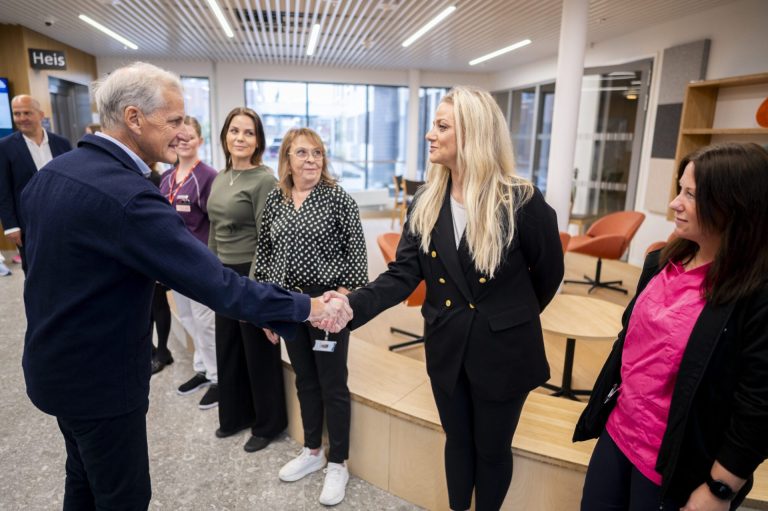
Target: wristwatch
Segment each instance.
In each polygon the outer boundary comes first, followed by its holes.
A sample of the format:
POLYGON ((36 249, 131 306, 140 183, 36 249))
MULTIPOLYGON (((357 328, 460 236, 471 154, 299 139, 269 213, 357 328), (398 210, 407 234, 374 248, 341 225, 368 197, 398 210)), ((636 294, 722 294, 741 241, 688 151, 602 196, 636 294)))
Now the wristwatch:
POLYGON ((710 474, 708 473, 706 483, 709 489, 714 496, 720 500, 729 501, 735 497, 736 493, 729 485, 724 482, 720 480, 714 480, 710 474))

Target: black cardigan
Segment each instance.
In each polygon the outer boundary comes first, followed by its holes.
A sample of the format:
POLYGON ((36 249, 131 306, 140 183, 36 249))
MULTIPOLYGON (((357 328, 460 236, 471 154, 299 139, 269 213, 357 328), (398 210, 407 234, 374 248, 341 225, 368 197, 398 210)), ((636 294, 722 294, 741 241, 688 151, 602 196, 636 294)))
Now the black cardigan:
MULTIPOLYGON (((768 457, 768 285, 759 291, 734 303, 719 306, 707 303, 696 322, 683 355, 671 400, 667 427, 660 447, 656 468, 662 476, 662 493, 682 503, 686 502, 690 493, 704 482, 715 460, 737 476, 748 480, 732 503, 733 510, 742 502, 752 486, 752 473, 768 457)), ((627 326, 635 303, 634 298, 625 311, 622 322, 623 326, 613 351, 597 380, 593 394, 576 427, 574 441, 599 437, 615 399, 606 398, 612 387, 620 382, 621 351, 627 326)), ((658 251, 647 256, 635 296, 639 295, 653 276, 660 272, 658 251)))

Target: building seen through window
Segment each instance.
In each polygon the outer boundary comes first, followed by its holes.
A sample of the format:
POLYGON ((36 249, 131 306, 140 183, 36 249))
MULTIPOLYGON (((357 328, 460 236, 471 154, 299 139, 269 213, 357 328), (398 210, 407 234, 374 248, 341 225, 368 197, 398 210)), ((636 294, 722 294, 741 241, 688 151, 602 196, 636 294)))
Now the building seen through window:
POLYGON ((264 156, 265 164, 277 169, 279 148, 284 135, 290 128, 307 126, 318 132, 323 140, 332 170, 347 190, 389 188, 394 174, 402 174, 405 168, 407 128, 408 88, 391 86, 245 80, 246 105, 256 111, 262 118, 268 147, 264 156))

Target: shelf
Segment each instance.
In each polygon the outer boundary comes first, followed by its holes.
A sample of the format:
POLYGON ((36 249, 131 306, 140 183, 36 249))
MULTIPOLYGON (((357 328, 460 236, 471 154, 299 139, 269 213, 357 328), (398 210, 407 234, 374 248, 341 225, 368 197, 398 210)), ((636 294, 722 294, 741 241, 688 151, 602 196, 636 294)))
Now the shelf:
MULTIPOLYGON (((720 89, 750 88, 750 94, 757 93, 768 94, 768 72, 750 75, 695 82, 691 82, 687 86, 682 110, 673 177, 670 184, 670 202, 677 193, 677 183, 678 177, 676 172, 683 157, 692 152, 710 144, 713 136, 722 136, 737 140, 741 137, 768 137, 768 128, 753 127, 731 128, 717 128, 713 127, 718 107, 727 111, 740 108, 727 100, 718 102, 720 89)), ((744 119, 744 124, 754 126, 754 114, 747 116, 740 110, 740 118, 744 119)), ((667 214, 668 221, 674 219, 671 210, 667 214)), ((735 90, 735 97, 742 91, 735 90)), ((732 92, 727 96, 734 96, 732 92)))
POLYGON ((688 88, 714 88, 735 87, 739 87, 751 85, 768 84, 768 73, 760 73, 758 74, 712 80, 693 82, 688 84, 688 88))
POLYGON ((690 128, 681 130, 681 134, 684 135, 768 135, 768 128, 690 128))

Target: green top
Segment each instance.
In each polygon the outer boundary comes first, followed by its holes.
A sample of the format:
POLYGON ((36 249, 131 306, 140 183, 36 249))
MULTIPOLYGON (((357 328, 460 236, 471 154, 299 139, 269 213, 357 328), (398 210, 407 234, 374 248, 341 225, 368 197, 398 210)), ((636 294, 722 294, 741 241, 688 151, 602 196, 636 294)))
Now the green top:
POLYGON ((229 169, 220 172, 213 182, 208 200, 208 212, 210 223, 208 246, 220 259, 223 263, 232 265, 250 262, 251 266, 248 275, 252 275, 255 263, 257 246, 262 215, 267 196, 277 182, 271 168, 263 165, 257 167, 240 171, 229 169))

